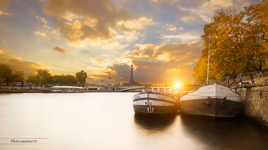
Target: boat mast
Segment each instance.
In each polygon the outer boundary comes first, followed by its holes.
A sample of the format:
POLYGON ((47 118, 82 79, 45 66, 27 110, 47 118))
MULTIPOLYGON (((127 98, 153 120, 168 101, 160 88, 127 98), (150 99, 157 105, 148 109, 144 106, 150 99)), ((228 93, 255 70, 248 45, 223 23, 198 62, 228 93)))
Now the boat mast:
MULTIPOLYGON (((209 69, 210 64, 209 66, 210 62, 210 50, 209 52, 210 46, 210 33, 209 31, 208 38, 208 57, 207 70, 207 79, 206 80, 208 85, 209 83, 209 71, 210 67, 209 69)), ((210 17, 209 19, 209 25, 210 23, 210 17)))
POLYGON ((209 71, 210 67, 209 69, 210 64, 209 66, 210 62, 210 50, 209 52, 210 46, 210 36, 208 36, 208 57, 207 70, 207 79, 206 80, 208 85, 209 83, 209 71))

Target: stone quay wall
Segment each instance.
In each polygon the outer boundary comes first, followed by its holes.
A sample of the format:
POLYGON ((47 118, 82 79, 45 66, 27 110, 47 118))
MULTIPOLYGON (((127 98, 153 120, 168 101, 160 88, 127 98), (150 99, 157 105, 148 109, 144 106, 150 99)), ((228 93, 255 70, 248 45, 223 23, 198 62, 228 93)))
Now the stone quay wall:
MULTIPOLYGON (((252 118, 259 121, 264 124, 268 126, 268 86, 266 85, 262 86, 258 86, 249 88, 244 88, 238 89, 238 93, 240 93, 242 101, 243 101, 244 105, 244 115, 248 117, 252 118)), ((255 79, 255 82, 258 84, 262 84, 267 82, 268 80, 268 76, 264 77, 263 77, 255 79)))

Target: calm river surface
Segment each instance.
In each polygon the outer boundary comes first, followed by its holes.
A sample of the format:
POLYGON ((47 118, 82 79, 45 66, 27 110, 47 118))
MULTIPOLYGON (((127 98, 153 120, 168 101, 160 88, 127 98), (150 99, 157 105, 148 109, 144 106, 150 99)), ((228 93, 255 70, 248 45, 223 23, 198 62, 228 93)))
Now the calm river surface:
POLYGON ((0 149, 3 150, 180 150, 268 150, 268 130, 260 127, 252 122, 243 119, 229 120, 207 120, 187 117, 179 115, 174 117, 158 118, 146 118, 134 115, 132 104, 132 96, 136 93, 77 93, 73 94, 4 94, 0 95, 0 149))

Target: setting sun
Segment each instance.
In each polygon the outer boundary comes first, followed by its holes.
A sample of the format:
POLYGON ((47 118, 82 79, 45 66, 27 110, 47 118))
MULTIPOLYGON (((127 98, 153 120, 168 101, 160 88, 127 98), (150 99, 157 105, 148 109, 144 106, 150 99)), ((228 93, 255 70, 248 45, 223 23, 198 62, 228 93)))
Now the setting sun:
POLYGON ((173 88, 177 90, 182 88, 182 84, 181 81, 175 81, 173 84, 173 88))

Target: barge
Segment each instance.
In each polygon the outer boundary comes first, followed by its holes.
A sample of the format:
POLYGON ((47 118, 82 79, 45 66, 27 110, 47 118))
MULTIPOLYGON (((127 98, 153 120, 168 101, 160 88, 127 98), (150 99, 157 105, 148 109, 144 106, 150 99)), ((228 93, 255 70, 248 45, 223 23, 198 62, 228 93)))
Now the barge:
POLYGON ((242 111, 242 103, 239 96, 228 88, 222 85, 215 83, 213 84, 200 87, 198 90, 181 97, 180 100, 181 111, 183 114, 192 115, 211 117, 220 118, 233 118, 239 116, 242 111))
POLYGON ((145 91, 147 92, 141 92, 135 95, 133 100, 133 104, 134 110, 136 114, 150 115, 154 114, 159 115, 164 114, 162 115, 173 114, 177 112, 177 102, 178 98, 175 95, 167 93, 150 91, 145 91))

